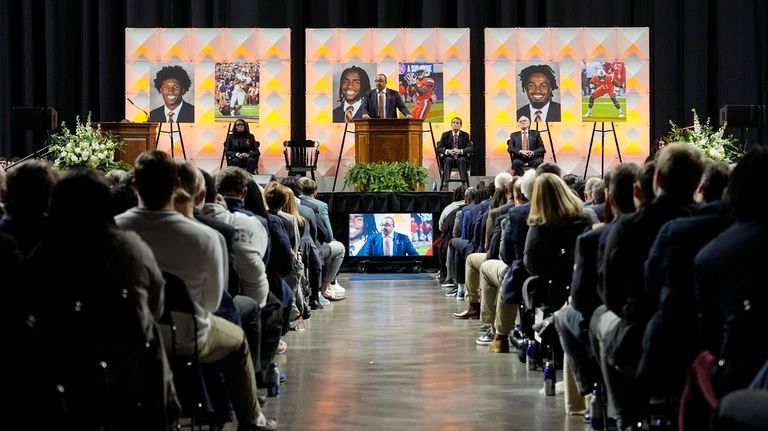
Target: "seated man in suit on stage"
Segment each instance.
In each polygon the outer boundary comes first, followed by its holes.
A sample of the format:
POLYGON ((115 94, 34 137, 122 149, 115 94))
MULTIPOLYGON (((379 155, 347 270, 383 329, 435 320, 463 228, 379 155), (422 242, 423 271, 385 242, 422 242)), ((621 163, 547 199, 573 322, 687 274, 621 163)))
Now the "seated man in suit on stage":
POLYGON ((524 172, 523 168, 526 164, 531 167, 536 168, 542 163, 545 152, 546 152, 539 131, 530 130, 530 119, 522 115, 518 121, 518 125, 522 131, 512 133, 507 143, 512 162, 512 166, 515 175, 522 176, 524 172))
POLYGON ((157 74, 154 82, 154 86, 161 95, 163 100, 164 105, 154 109, 150 112, 148 122, 166 122, 189 123, 194 122, 194 105, 184 101, 183 97, 191 87, 192 83, 188 74, 180 65, 163 67, 157 74))
POLYGON ((381 231, 369 237, 367 241, 359 251, 357 256, 417 256, 419 255, 410 240, 408 236, 394 231, 395 223, 393 217, 384 217, 380 225, 381 231))
POLYGON ((405 105, 400 95, 397 91, 386 88, 387 78, 385 74, 378 74, 375 81, 375 89, 370 92, 365 98, 361 107, 362 111, 362 118, 366 119, 373 118, 397 118, 396 110, 399 110, 407 118, 412 118, 411 113, 405 105))
POLYGON ((443 133, 437 148, 437 152, 441 159, 443 170, 443 176, 441 190, 447 190, 452 168, 457 165, 459 172, 462 184, 469 186, 467 170, 468 158, 473 152, 473 146, 468 133, 460 130, 462 126, 462 120, 458 117, 454 117, 451 121, 451 130, 443 133))

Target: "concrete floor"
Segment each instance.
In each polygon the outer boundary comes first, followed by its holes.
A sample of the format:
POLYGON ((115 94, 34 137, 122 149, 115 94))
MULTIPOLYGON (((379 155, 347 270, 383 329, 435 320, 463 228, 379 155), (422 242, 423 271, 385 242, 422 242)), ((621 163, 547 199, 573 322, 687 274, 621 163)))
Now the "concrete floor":
POLYGON ((279 398, 272 398, 264 410, 268 417, 278 417, 281 430, 586 430, 583 416, 565 416, 563 395, 548 397, 539 394, 543 379, 541 371, 528 371, 514 354, 493 354, 475 343, 480 324, 477 320, 462 321, 451 318, 451 312, 463 310, 467 304, 445 296, 435 281, 420 280, 376 281, 349 281, 347 276, 338 279, 347 290, 347 300, 335 303, 320 311, 314 311, 305 331, 287 333, 288 352, 278 357, 279 368, 288 375, 279 398))

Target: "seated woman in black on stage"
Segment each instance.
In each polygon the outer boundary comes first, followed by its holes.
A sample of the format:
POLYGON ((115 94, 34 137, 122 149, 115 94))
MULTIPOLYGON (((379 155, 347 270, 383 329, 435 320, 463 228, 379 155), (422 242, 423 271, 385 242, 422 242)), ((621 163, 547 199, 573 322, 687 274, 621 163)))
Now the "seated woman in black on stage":
POLYGON ((257 173, 258 163, 260 155, 259 148, 260 144, 250 132, 248 124, 243 119, 237 119, 234 124, 232 133, 229 135, 225 144, 225 152, 228 166, 235 166, 245 168, 249 173, 253 174, 257 173))

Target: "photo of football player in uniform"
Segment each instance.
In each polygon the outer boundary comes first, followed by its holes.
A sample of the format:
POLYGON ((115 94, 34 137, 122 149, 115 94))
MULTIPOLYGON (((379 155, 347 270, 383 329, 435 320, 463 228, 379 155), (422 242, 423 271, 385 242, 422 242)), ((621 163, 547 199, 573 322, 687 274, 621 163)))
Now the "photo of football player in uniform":
POLYGON ((235 62, 233 63, 215 63, 215 96, 216 108, 214 112, 215 121, 233 121, 239 118, 250 119, 259 119, 259 64, 249 62, 235 62))
POLYGON ((587 81, 590 93, 582 98, 582 112, 584 121, 625 121, 626 93, 626 72, 624 63, 619 61, 611 62, 592 62, 582 66, 586 72, 582 75, 587 81))
POLYGON ((399 94, 411 112, 414 118, 422 119, 426 122, 443 122, 444 109, 443 64, 439 63, 399 63, 398 68, 398 75, 400 82, 399 94))
POLYGON ((433 103, 432 98, 435 85, 434 79, 430 77, 430 72, 425 69, 416 70, 416 94, 416 104, 412 113, 414 118, 425 119, 431 108, 433 103))

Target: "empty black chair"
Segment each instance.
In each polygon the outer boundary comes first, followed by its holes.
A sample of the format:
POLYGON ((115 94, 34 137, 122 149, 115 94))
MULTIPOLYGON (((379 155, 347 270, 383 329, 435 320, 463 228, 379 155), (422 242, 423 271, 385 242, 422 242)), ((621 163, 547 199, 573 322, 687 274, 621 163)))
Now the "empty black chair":
POLYGON ((308 171, 312 179, 315 180, 315 172, 317 168, 317 164, 319 153, 319 142, 310 140, 305 140, 301 141, 284 141, 284 155, 286 168, 288 176, 307 176, 308 171))

